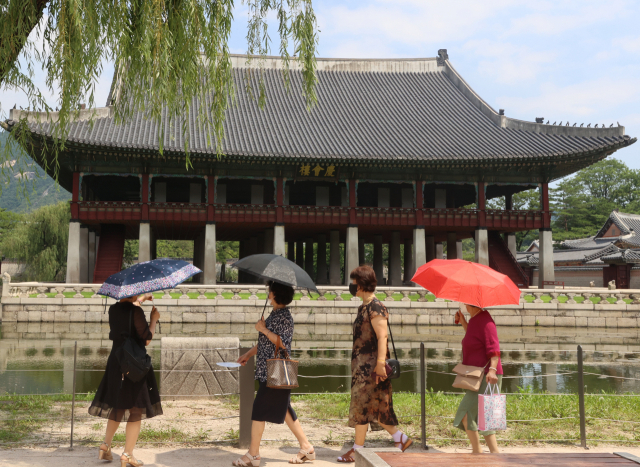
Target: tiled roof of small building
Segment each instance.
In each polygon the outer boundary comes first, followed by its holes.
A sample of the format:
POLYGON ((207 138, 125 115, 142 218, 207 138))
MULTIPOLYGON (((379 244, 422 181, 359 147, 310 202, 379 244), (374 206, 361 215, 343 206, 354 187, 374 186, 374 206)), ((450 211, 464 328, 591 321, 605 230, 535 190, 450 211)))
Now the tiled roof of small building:
MULTIPOLYGON (((222 154, 287 160, 312 159, 334 161, 340 160, 451 163, 492 160, 516 162, 530 159, 541 160, 610 153, 637 140, 624 134, 624 127, 592 128, 541 124, 508 118, 493 109, 476 94, 458 74, 442 52, 439 59, 395 60, 360 60, 318 59, 317 106, 309 112, 300 91, 302 79, 300 70, 291 70, 291 89, 287 90, 276 58, 268 58, 264 71, 266 103, 263 109, 245 91, 246 57, 234 57, 233 78, 236 90, 235 101, 226 112, 222 154)), ((146 120, 139 111, 126 123, 117 126, 112 110, 100 109, 91 126, 88 118, 71 124, 67 140, 87 146, 136 150, 158 150, 159 128, 155 121, 146 120)), ((216 155, 215 139, 211 125, 199 123, 197 108, 205 102, 193 102, 188 115, 178 116, 170 125, 164 118, 164 151, 184 153, 183 120, 187 120, 189 151, 194 154, 216 155)), ((30 121, 31 133, 50 136, 53 124, 30 121)), ((26 114, 16 110, 11 114, 14 120, 26 114)))
POLYGON ((604 234, 609 228, 612 223, 616 225, 623 235, 626 235, 632 233, 640 233, 640 215, 634 214, 622 213, 615 210, 611 212, 609 219, 598 233, 596 237, 604 234))
POLYGON ((640 251, 628 249, 624 250, 620 250, 612 254, 603 256, 600 258, 604 263, 618 261, 626 263, 640 263, 640 251))

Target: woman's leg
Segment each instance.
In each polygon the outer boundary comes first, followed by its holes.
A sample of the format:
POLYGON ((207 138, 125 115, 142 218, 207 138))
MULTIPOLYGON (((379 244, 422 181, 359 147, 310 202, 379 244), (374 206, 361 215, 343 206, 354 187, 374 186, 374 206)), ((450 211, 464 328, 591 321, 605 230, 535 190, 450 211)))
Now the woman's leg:
POLYGON ((126 423, 126 431, 125 448, 124 452, 131 456, 133 455, 133 451, 137 442, 139 434, 141 430, 141 420, 134 422, 130 421, 126 423))
POLYGON ((365 425, 356 425, 355 430, 355 444, 360 446, 364 446, 366 437, 367 430, 369 425, 367 424, 365 425))
POLYGON ((389 434, 393 436, 398 430, 398 429, 396 426, 386 425, 379 422, 379 423, 389 434))
POLYGON ((260 447, 261 440, 265 428, 266 422, 262 421, 257 421, 253 420, 252 423, 251 437, 251 441, 249 451, 250 456, 258 456, 260 447))
POLYGON ((477 431, 467 430, 467 415, 465 415, 462 421, 464 427, 467 435, 472 446, 472 452, 475 454, 482 454, 482 448, 480 444, 480 440, 479 435, 477 431))
POLYGON ((313 446, 309 442, 302 428, 300 423, 297 419, 294 421, 288 409, 285 420, 285 421, 289 428, 292 432, 299 442, 301 449, 309 452, 313 446))
POLYGON ((104 444, 109 447, 112 444, 113 438, 119 426, 120 422, 113 420, 109 419, 107 423, 106 432, 104 440, 104 444))
POLYGON ((485 435, 484 438, 486 443, 489 448, 491 453, 498 453, 500 452, 498 448, 496 436, 495 434, 490 434, 492 435, 485 435))

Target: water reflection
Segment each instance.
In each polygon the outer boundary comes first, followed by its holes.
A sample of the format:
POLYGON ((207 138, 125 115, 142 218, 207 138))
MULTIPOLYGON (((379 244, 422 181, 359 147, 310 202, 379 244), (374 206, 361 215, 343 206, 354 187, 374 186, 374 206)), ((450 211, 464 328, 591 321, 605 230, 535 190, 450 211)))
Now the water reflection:
MULTIPOLYGON (((503 352, 503 364, 505 371, 504 392, 515 392, 520 388, 535 392, 574 393, 577 386, 575 342, 581 343, 585 349, 585 371, 596 375, 585 375, 586 392, 638 392, 640 381, 604 378, 600 375, 640 379, 639 351, 637 330, 627 330, 564 328, 513 328, 501 327, 499 331, 503 352), (534 377, 542 374, 556 374, 550 377, 534 377)), ((94 392, 100 381, 111 346, 108 336, 108 327, 100 323, 14 323, 2 326, 0 345, 0 392, 29 393, 71 393, 73 377, 73 344, 78 340, 77 392, 94 392)), ((347 392, 350 387, 350 363, 351 325, 297 325, 293 357, 300 360, 300 374, 304 376, 329 376, 325 378, 300 378, 301 386, 297 392, 347 392), (336 350, 316 350, 334 346, 336 350)), ((394 391, 419 391, 419 342, 425 342, 428 368, 427 387, 437 391, 451 391, 452 376, 435 372, 449 372, 461 358, 460 349, 461 329, 453 327, 395 326, 394 333, 403 369, 403 376, 394 382, 394 391)), ((243 345, 250 346, 257 336, 252 324, 223 325, 191 324, 162 324, 165 335, 184 336, 204 335, 239 336, 243 345)), ((160 341, 155 341, 149 349, 155 368, 160 368, 160 341)))

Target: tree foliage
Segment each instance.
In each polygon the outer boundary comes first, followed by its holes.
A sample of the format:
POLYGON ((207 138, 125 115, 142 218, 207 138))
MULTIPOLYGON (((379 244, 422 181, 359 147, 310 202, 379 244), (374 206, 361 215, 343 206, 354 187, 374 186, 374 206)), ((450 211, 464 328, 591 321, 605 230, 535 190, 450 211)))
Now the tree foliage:
MULTIPOLYGON (((199 98, 198 115, 199 123, 212 129, 210 137, 215 140, 220 151, 225 111, 234 92, 232 79, 229 46, 234 0, 0 0, 0 89, 21 90, 27 95, 30 109, 51 112, 51 108, 34 82, 34 69, 41 66, 46 74, 46 85, 50 93, 56 95, 59 109, 54 137, 54 167, 57 151, 64 148, 66 129, 83 102, 94 108, 94 90, 105 62, 115 62, 120 95, 113 104, 117 122, 125 120, 139 110, 158 123, 162 115, 169 119, 168 126, 179 115, 187 114, 195 99, 199 98)), ((248 60, 258 60, 258 66, 246 75, 246 91, 264 103, 264 90, 261 58, 271 51, 267 15, 275 10, 278 22, 279 50, 283 60, 283 78, 289 85, 289 70, 292 63, 301 69, 303 78, 301 91, 310 107, 316 102, 316 53, 318 30, 311 0, 244 0, 249 10, 247 41, 248 60)), ((187 119, 184 119, 182 130, 186 153, 188 146, 187 119)), ((159 134, 158 139, 161 153, 164 134, 159 134)), ((19 122, 17 128, 24 128, 24 122, 19 122)))
POLYGON ((640 213, 640 171, 628 168, 626 164, 616 159, 606 159, 580 171, 573 176, 560 181, 555 189, 551 189, 551 208, 553 212, 553 235, 556 240, 593 236, 606 221, 614 209, 629 213, 640 213))
POLYGON ((24 279, 38 281, 63 281, 66 271, 66 267, 70 213, 69 203, 65 202, 60 203, 43 207, 23 216, 14 226, 3 235, 0 246, 5 256, 26 263, 24 279))
MULTIPOLYGON (((512 195, 512 210, 540 210, 540 193, 538 189, 532 189, 520 192, 519 192, 512 195)), ((538 238, 538 230, 530 230, 524 231, 516 232, 516 246, 517 250, 521 250, 523 246, 527 246, 534 240, 538 238)), ((487 209, 506 209, 506 202, 504 197, 487 200, 487 209)))

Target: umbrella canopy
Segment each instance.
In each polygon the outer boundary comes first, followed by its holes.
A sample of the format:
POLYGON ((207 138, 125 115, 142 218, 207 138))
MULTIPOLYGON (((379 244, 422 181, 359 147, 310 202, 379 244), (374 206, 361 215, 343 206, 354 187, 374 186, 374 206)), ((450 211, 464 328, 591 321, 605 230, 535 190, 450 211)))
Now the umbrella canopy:
POLYGON ((487 266, 458 259, 454 260, 446 260, 436 259, 419 267, 411 281, 420 285, 431 292, 438 298, 456 301, 482 308, 500 305, 519 304, 521 294, 519 289, 510 278, 487 266))
POLYGON ((281 256, 270 254, 256 254, 244 258, 231 265, 239 270, 266 280, 270 280, 296 288, 304 288, 318 292, 317 288, 310 276, 301 268, 293 262, 281 256))
POLYGON ((96 294, 112 297, 117 300, 124 298, 165 289, 173 288, 194 275, 202 271, 186 261, 165 258, 135 264, 129 268, 108 277, 96 294))

